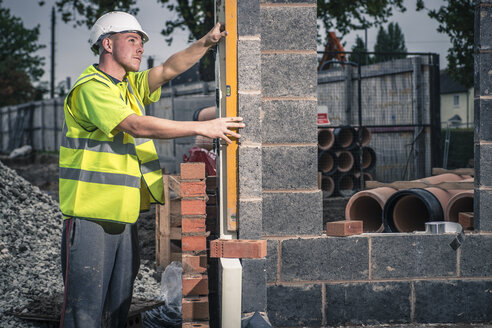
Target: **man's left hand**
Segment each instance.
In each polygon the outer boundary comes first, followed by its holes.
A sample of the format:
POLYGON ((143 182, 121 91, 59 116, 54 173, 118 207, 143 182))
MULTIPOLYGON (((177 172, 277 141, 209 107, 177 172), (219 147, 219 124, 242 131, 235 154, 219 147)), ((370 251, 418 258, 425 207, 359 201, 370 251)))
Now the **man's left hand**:
POLYGON ((218 43, 223 36, 224 38, 227 34, 227 30, 226 32, 223 28, 223 25, 219 22, 205 35, 204 39, 206 48, 207 47, 211 47, 218 43))

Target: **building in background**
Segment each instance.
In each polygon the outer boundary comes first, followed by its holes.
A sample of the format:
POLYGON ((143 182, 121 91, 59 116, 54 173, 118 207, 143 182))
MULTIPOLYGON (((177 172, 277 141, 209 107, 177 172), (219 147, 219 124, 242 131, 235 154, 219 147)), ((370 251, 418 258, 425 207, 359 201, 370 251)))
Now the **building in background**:
POLYGON ((441 124, 442 128, 446 128, 448 124, 452 127, 461 128, 472 128, 474 120, 473 89, 472 87, 468 89, 460 83, 455 81, 449 76, 445 70, 441 70, 440 75, 440 86, 441 108, 441 124))

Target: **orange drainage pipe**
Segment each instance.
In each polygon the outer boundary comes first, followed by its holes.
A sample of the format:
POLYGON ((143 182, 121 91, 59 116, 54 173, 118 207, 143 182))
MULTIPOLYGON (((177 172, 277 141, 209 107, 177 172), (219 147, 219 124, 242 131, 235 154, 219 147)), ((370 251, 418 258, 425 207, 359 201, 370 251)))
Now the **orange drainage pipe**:
MULTIPOLYGON (((459 222, 459 212, 474 212, 474 190, 464 190, 464 191, 460 191, 455 194, 448 202, 445 208, 444 215, 445 221, 455 222, 459 222)), ((470 178, 462 180, 464 182, 473 182, 475 178, 470 178)))
POLYGON ((355 144, 356 140, 356 136, 354 128, 350 126, 344 126, 346 127, 335 128, 334 130, 335 140, 335 144, 337 148, 346 149, 351 149, 355 144))
POLYGON ((345 220, 359 220, 363 221, 363 232, 382 232, 384 229, 382 218, 383 209, 386 202, 397 190, 389 187, 380 187, 374 189, 366 190, 358 192, 352 196, 349 200, 345 210, 345 220))
MULTIPOLYGON (((384 208, 389 198, 399 190, 387 187, 381 187, 373 189, 360 191, 352 196, 348 202, 345 211, 345 216, 346 220, 362 220, 364 223, 364 232, 381 232, 384 228, 384 208)), ((451 173, 429 177, 419 180, 424 180, 430 183, 438 183, 444 181, 459 181, 464 179, 459 175, 451 173)), ((425 227, 425 223, 422 224, 423 230, 425 227)), ((434 197, 436 203, 440 202, 434 197)), ((370 180, 365 177, 364 175, 364 180, 370 180)))
POLYGON ((318 170, 324 174, 331 174, 335 173, 338 167, 338 160, 336 155, 333 151, 329 150, 324 150, 326 151, 321 152, 318 157, 318 170))
POLYGON ((321 178, 321 189, 325 197, 329 197, 333 195, 335 191, 335 184, 334 180, 332 176, 324 175, 321 178))
POLYGON ((445 221, 455 222, 459 222, 459 212, 474 212, 474 190, 466 190, 466 191, 462 191, 453 196, 449 201, 446 207, 444 217, 445 221))
POLYGON ((326 150, 332 148, 335 142, 335 136, 333 130, 333 128, 320 128, 322 129, 318 129, 318 148, 321 150, 326 150))
POLYGON ((336 187, 336 192, 342 196, 349 196, 353 194, 356 189, 357 184, 354 178, 354 175, 350 173, 344 173, 346 174, 341 173, 343 174, 337 174, 336 178, 336 182, 335 189, 336 187))
POLYGON ((366 127, 362 127, 362 129, 356 128, 355 129, 357 137, 356 143, 360 146, 359 143, 359 133, 361 133, 361 142, 363 147, 367 146, 370 142, 372 138, 372 134, 370 130, 366 127))
POLYGON ((338 171, 344 173, 349 172, 354 166, 354 157, 353 155, 350 151, 344 150, 340 151, 338 151, 335 153, 337 157, 338 163, 338 171))

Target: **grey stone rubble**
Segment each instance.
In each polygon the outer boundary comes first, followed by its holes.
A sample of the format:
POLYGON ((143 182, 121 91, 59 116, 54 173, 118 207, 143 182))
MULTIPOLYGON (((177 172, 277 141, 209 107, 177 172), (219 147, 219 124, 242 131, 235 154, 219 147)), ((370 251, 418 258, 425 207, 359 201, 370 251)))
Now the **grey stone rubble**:
MULTIPOLYGON (((25 308, 28 304, 37 303, 42 310, 43 306, 39 300, 49 300, 60 299, 63 294, 63 286, 60 263, 60 244, 62 216, 60 212, 58 203, 38 188, 32 185, 14 171, 0 162, 0 326, 4 328, 35 327, 41 327, 43 323, 19 319, 7 312, 29 312, 25 308)), ((155 270, 154 261, 146 257, 141 261, 141 265, 134 289, 134 297, 146 299, 157 299, 159 295, 160 285, 156 278, 160 275, 155 270)))

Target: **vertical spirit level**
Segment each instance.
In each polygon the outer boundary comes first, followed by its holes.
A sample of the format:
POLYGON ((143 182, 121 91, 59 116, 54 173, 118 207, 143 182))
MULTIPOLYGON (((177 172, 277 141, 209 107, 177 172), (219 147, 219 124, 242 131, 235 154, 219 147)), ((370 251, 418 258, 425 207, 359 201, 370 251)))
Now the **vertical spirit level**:
MULTIPOLYGON (((216 0, 216 20, 224 24, 228 34, 224 41, 219 42, 216 66, 216 77, 218 93, 217 98, 219 117, 232 117, 238 115, 237 104, 237 4, 236 0, 216 0)), ((219 165, 218 169, 219 173, 220 203, 220 234, 221 238, 235 239, 237 230, 238 169, 237 162, 238 143, 236 139, 232 139, 232 144, 228 145, 221 141, 219 145, 219 165)))
MULTIPOLYGON (((216 0, 216 21, 224 23, 227 33, 227 37, 219 43, 216 60, 217 105, 219 117, 232 117, 238 115, 237 102, 237 0, 216 0)), ((220 239, 237 239, 237 224, 238 174, 237 157, 238 145, 237 140, 231 139, 233 143, 229 145, 223 142, 219 143, 219 159, 217 171, 219 176, 220 234, 220 239)), ((239 258, 220 258, 219 263, 220 327, 225 328, 241 328, 242 272, 242 267, 239 258)))

